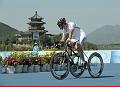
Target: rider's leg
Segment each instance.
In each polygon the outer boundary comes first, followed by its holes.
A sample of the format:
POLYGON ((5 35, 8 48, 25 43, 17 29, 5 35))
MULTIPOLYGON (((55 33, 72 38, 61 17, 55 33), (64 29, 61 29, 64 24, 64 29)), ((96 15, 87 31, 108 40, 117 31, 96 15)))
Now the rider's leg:
POLYGON ((76 48, 78 52, 78 56, 80 56, 80 57, 84 63, 85 59, 84 58, 82 46, 78 43, 76 43, 75 45, 75 49, 76 48))
POLYGON ((82 46, 86 43, 87 38, 84 32, 82 32, 78 43, 77 42, 76 47, 78 51, 78 56, 79 54, 81 58, 84 62, 85 61, 84 57, 83 50, 82 46))
POLYGON ((70 48, 71 47, 67 47, 67 51, 70 57, 71 55, 72 57, 72 52, 70 48))
POLYGON ((75 43, 77 44, 75 46, 78 52, 78 56, 80 56, 80 58, 82 61, 81 60, 82 67, 83 65, 86 70, 87 61, 85 61, 85 60, 82 47, 79 43, 75 43))
POLYGON ((71 41, 70 42, 69 46, 70 44, 70 48, 68 45, 67 47, 67 51, 71 57, 72 55, 71 47, 72 48, 76 47, 75 46, 75 43, 71 41))

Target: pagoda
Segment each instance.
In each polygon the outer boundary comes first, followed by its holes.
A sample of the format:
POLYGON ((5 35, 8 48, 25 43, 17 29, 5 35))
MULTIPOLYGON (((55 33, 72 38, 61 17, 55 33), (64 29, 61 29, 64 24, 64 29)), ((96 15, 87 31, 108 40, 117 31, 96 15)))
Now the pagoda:
POLYGON ((40 35, 44 34, 49 31, 45 30, 45 27, 43 25, 46 23, 41 20, 45 19, 41 17, 37 14, 37 11, 36 11, 34 16, 33 16, 27 19, 31 20, 30 21, 30 22, 26 24, 29 24, 29 28, 28 26, 29 32, 33 33, 32 34, 32 39, 35 40, 39 40, 40 35))

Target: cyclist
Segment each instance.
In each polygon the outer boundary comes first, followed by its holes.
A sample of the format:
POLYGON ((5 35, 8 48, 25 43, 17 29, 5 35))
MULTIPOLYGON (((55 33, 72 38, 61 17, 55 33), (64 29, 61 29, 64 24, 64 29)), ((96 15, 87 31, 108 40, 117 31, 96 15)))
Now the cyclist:
MULTIPOLYGON (((68 37, 66 42, 69 41, 70 41, 70 46, 71 46, 76 49, 77 49, 78 53, 78 55, 81 59, 82 60, 82 64, 86 64, 86 62, 84 58, 82 47, 85 43, 86 41, 86 35, 84 31, 78 26, 73 22, 67 22, 65 18, 60 18, 57 22, 58 27, 62 30, 63 30, 62 37, 60 41, 63 42, 66 38, 66 37, 68 33, 68 37)), ((69 50, 69 46, 68 48, 68 52, 72 55, 71 51, 69 50)))

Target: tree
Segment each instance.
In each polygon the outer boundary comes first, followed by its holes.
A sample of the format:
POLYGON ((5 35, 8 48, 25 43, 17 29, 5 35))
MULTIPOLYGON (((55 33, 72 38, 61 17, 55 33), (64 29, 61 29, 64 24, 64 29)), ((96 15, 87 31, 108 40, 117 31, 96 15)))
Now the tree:
POLYGON ((51 42, 51 38, 46 35, 42 35, 40 38, 40 45, 41 43, 42 47, 45 47, 46 44, 50 42, 51 42))

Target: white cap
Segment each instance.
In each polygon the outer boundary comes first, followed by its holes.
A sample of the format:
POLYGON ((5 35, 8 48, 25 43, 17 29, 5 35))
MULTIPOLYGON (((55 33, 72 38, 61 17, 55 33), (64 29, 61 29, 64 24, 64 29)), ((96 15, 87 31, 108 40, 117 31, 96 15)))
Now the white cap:
POLYGON ((37 43, 33 43, 36 45, 37 45, 37 43))

